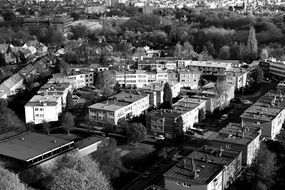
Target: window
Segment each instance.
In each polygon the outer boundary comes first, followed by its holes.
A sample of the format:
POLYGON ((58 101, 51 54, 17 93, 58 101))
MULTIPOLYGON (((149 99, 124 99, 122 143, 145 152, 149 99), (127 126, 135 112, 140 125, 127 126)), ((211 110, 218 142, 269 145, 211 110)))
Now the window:
POLYGON ((187 188, 191 187, 191 184, 187 182, 184 182, 183 185, 185 187, 189 187, 187 188))
POLYGON ((231 148, 231 145, 230 144, 226 144, 226 148, 231 148))
POLYGON ((40 108, 40 111, 44 111, 44 108, 40 108))
POLYGON ((37 117, 39 117, 39 114, 34 115, 37 117))
POLYGON ((35 108, 35 111, 38 111, 38 108, 35 108))
POLYGON ((182 185, 182 182, 178 181, 177 180, 177 185, 182 185))

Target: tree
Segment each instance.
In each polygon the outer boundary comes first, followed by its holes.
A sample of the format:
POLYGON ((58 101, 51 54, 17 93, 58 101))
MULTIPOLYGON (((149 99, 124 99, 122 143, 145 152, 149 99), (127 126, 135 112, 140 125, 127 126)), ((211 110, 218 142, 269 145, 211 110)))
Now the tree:
POLYGON ((25 190, 26 188, 24 184, 20 182, 18 176, 11 172, 5 169, 0 166, 0 177, 1 175, 0 182, 0 189, 3 190, 25 190))
POLYGON ((268 50, 265 48, 263 48, 260 53, 260 58, 264 60, 268 59, 269 55, 268 50))
POLYGON ((174 57, 180 57, 181 56, 182 48, 181 44, 179 42, 175 45, 174 50, 174 57))
POLYGON ((130 127, 129 125, 126 130, 126 136, 129 143, 133 143, 134 145, 135 147, 136 145, 136 143, 143 141, 145 139, 147 132, 145 126, 144 126, 140 123, 132 123, 130 127))
POLYGON ((176 138, 181 136, 182 135, 183 135, 184 122, 181 116, 179 116, 176 120, 174 124, 174 134, 176 138))
POLYGON ((62 116, 62 120, 61 124, 63 129, 68 133, 68 135, 70 134, 70 130, 72 130, 75 126, 74 122, 74 118, 72 114, 69 112, 65 112, 62 116))
POLYGON ((230 58, 230 50, 229 46, 224 46, 220 48, 219 53, 219 58, 226 60, 230 58))
POLYGON ((163 92, 163 103, 165 106, 165 108, 171 108, 172 106, 173 101, 172 100, 173 97, 171 88, 168 82, 167 81, 164 85, 163 92))
POLYGON ((66 97, 66 110, 70 111, 71 110, 74 108, 74 104, 71 92, 69 90, 66 97))
POLYGON ((260 150, 253 164, 252 163, 253 180, 253 186, 262 187, 262 189, 270 189, 273 184, 274 184, 277 170, 276 155, 268 149, 267 145, 263 142, 260 146, 260 150))
POLYGON ((14 13, 10 11, 7 11, 2 15, 4 19, 4 21, 8 21, 8 22, 16 19, 16 17, 14 13))
POLYGON ((84 190, 88 189, 101 190, 110 190, 111 188, 108 180, 100 170, 98 164, 90 159, 88 156, 83 158, 76 155, 68 154, 60 160, 59 160, 55 169, 51 174, 51 185, 50 189, 53 190, 84 190))
POLYGON ((257 42, 256 35, 254 27, 251 26, 249 32, 248 40, 247 42, 247 46, 249 58, 251 61, 257 58, 258 47, 257 42))
POLYGON ((206 116, 205 111, 204 109, 200 109, 199 112, 199 122, 203 121, 205 118, 205 114, 206 116))
POLYGON ((258 65, 256 68, 251 71, 248 78, 248 82, 249 86, 257 86, 262 82, 263 76, 263 71, 258 65))
POLYGON ((43 128, 47 134, 48 135, 50 135, 50 127, 51 127, 50 123, 49 123, 45 121, 44 121, 42 125, 43 128))
POLYGON ((72 38, 73 36, 73 39, 79 40, 77 39, 82 38, 86 36, 87 34, 87 27, 83 25, 78 25, 80 26, 73 27, 72 26, 71 31, 73 35, 72 38))
POLYGON ((7 101, 4 99, 0 99, 0 134, 6 132, 8 127, 8 116, 7 101))
POLYGON ((232 60, 236 60, 241 58, 240 55, 240 47, 238 43, 236 42, 231 46, 230 47, 230 57, 232 60))
POLYGON ((95 86, 97 88, 103 90, 103 94, 104 96, 108 96, 112 94, 113 92, 114 86, 116 83, 114 76, 114 73, 111 71, 102 71, 104 72, 100 72, 96 75, 95 86))
POLYGON ((114 90, 116 93, 120 93, 121 92, 120 87, 119 81, 118 83, 117 81, 114 87, 114 90))
POLYGON ((117 148, 117 143, 115 139, 111 138, 110 138, 103 141, 98 148, 98 149, 96 152, 92 153, 92 158, 97 162, 98 162, 100 170, 102 171, 104 175, 111 179, 119 176, 122 166, 122 165, 119 154, 118 153, 116 150, 117 148))

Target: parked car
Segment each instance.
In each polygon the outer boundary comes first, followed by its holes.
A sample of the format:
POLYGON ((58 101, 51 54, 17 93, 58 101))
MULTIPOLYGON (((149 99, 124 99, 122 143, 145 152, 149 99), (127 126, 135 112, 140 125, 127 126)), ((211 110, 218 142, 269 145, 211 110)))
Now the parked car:
POLYGON ((156 138, 154 139, 159 140, 164 140, 166 138, 162 135, 159 135, 154 137, 156 138))
POLYGON ((150 176, 150 172, 145 172, 141 177, 145 179, 149 177, 150 176))
POLYGON ((243 103, 246 104, 252 104, 252 102, 248 100, 243 100, 243 103))
POLYGON ((225 120, 228 119, 228 114, 223 114, 221 118, 221 120, 225 120))

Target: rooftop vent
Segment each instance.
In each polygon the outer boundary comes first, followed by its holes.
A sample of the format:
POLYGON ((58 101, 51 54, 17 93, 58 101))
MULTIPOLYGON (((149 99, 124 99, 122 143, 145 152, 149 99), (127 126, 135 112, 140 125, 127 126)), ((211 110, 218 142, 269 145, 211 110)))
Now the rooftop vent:
POLYGON ((22 136, 21 141, 24 141, 24 138, 22 136))

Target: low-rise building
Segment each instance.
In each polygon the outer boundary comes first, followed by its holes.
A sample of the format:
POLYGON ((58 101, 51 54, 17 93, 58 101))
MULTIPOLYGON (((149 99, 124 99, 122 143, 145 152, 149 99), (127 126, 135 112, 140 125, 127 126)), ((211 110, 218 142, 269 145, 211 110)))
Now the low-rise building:
POLYGON ((265 75, 272 75, 280 78, 284 78, 285 76, 285 66, 284 61, 280 61, 273 58, 272 59, 262 60, 260 60, 259 65, 263 71, 265 75))
POLYGON ((17 134, 12 135, 6 134, 7 138, 1 139, 0 137, 0 147, 1 151, 0 154, 0 158, 4 160, 16 162, 18 164, 25 166, 25 167, 33 165, 46 161, 67 151, 73 148, 73 141, 69 141, 49 135, 39 133, 31 132, 26 132, 24 133, 17 134))
POLYGON ((193 70, 197 70, 203 72, 204 75, 216 75, 229 70, 232 68, 232 63, 228 62, 210 61, 202 61, 184 60, 178 60, 178 68, 187 68, 193 70))
POLYGON ((226 150, 241 151, 242 151, 242 164, 245 165, 250 165, 253 161, 259 149, 260 145, 261 129, 258 127, 253 125, 251 126, 233 123, 231 123, 216 133, 211 134, 208 138, 214 146, 221 147, 226 150))
POLYGON ((16 95, 19 91, 20 90, 24 88, 24 76, 20 74, 17 73, 15 74, 3 82, 0 86, 0 90, 4 91, 1 93, 4 94, 6 95, 4 96, 9 96, 16 95))
POLYGON ((72 84, 70 83, 46 83, 38 90, 38 94, 41 95, 57 95, 61 96, 61 98, 62 106, 65 107, 66 105, 66 99, 68 92, 73 92, 72 84))
POLYGON ((103 123, 108 123, 116 125, 118 124, 119 119, 123 118, 127 118, 135 116, 138 116, 146 111, 149 107, 149 95, 145 94, 121 92, 121 93, 112 96, 107 100, 104 102, 94 104, 88 107, 89 111, 89 119, 94 122, 103 123))
POLYGON ((236 151, 225 150, 222 148, 205 145, 199 149, 194 151, 187 156, 187 158, 192 158, 195 160, 199 160, 199 159, 208 163, 208 162, 218 164, 224 166, 223 175, 223 185, 222 189, 225 189, 229 187, 237 178, 237 174, 241 171, 242 165, 242 152, 240 151, 236 152, 236 151))
POLYGON ((185 158, 177 164, 164 174, 164 184, 166 189, 171 190, 197 189, 202 190, 223 190, 223 174, 224 166, 219 164, 202 161, 201 159, 185 158))
POLYGON ((182 87, 190 87, 192 89, 196 89, 198 88, 198 84, 201 76, 201 72, 200 71, 190 70, 179 70, 178 73, 178 78, 179 78, 178 80, 181 84, 182 87))
POLYGON ((188 130, 188 129, 193 128, 194 123, 199 122, 199 114, 201 114, 201 110, 204 110, 206 105, 206 101, 202 100, 198 100, 182 99, 182 100, 173 105, 173 110, 155 110, 147 114, 146 115, 146 125, 152 135, 163 135, 167 138, 174 138, 180 135, 188 130), (179 123, 179 118, 181 118, 183 123, 179 123))
POLYGON ((249 73, 250 73, 250 69, 236 68, 238 69, 232 69, 228 71, 225 72, 226 78, 226 84, 233 85, 235 85, 235 89, 239 90, 239 89, 243 88, 247 85, 247 81, 249 73))
POLYGON ((61 95, 35 95, 25 106, 25 119, 26 123, 30 123, 39 124, 44 122, 57 121, 58 121, 59 115, 62 111, 62 100, 61 95))

